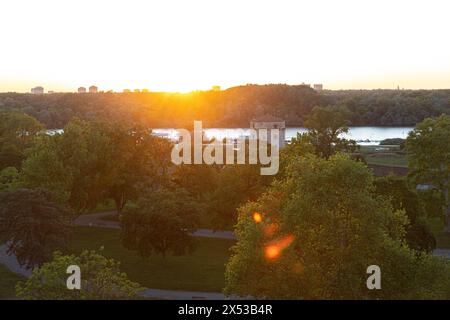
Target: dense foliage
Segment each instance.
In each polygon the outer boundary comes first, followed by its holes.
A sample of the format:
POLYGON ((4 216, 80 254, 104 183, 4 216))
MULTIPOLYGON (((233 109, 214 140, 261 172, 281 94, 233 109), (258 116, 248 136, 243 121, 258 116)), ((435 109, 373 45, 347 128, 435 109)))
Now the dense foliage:
POLYGON ((144 197, 139 200, 136 205, 129 206, 121 218, 122 231, 121 235, 123 246, 131 250, 136 250, 139 255, 146 258, 152 255, 153 253, 160 254, 165 257, 167 253, 178 255, 191 251, 194 247, 194 238, 189 234, 197 229, 199 210, 199 204, 182 189, 174 190, 159 190, 154 192, 150 192, 144 197))
POLYGON ((86 299, 90 300, 97 299, 105 300, 116 299, 127 299, 138 298, 138 294, 143 288, 138 284, 129 280, 125 273, 120 272, 120 264, 112 259, 107 258, 93 251, 84 251, 79 255, 63 255, 58 252, 55 253, 52 261, 44 264, 39 268, 35 269, 29 279, 19 282, 16 287, 16 294, 19 298, 29 300, 63 300, 86 299), (72 265, 79 266, 81 273, 81 290, 67 290, 66 281, 70 274, 67 273, 67 268, 72 265))
POLYGON ((404 177, 388 176, 375 179, 375 192, 380 195, 384 196, 390 200, 394 209, 403 209, 408 219, 408 223, 405 227, 406 231, 406 240, 408 244, 412 249, 432 252, 436 247, 436 241, 426 222, 426 214, 422 205, 421 204, 419 196, 416 191, 411 189, 404 177))
POLYGON ((0 110, 16 110, 31 115, 50 128, 62 128, 74 117, 91 120, 106 119, 117 122, 130 122, 143 124, 150 127, 178 127, 189 128, 195 120, 203 120, 205 127, 248 127, 250 119, 267 114, 284 118, 289 126, 301 126, 306 116, 314 106, 346 106, 350 112, 349 125, 412 126, 428 117, 438 116, 443 113, 450 114, 450 90, 361 90, 317 92, 310 88, 302 85, 294 86, 280 84, 278 85, 250 85, 233 87, 223 91, 200 91, 187 94, 171 93, 121 93, 77 94, 69 93, 38 95, 11 93, 0 94, 0 110))
POLYGON ((446 224, 446 231, 450 233, 450 135, 450 115, 441 115, 440 117, 434 118, 428 118, 418 124, 409 134, 405 144, 405 148, 409 156, 410 175, 415 183, 428 184, 437 190, 442 194, 446 224))
POLYGON ((66 126, 63 134, 57 134, 53 136, 42 136, 35 146, 28 152, 28 157, 24 162, 21 174, 21 183, 29 188, 40 188, 50 190, 58 194, 60 199, 67 201, 72 208, 79 212, 95 208, 98 203, 108 198, 112 198, 115 202, 117 211, 121 211, 128 200, 138 197, 140 189, 161 184, 170 163, 170 155, 171 145, 168 140, 151 135, 149 130, 143 129, 138 126, 129 126, 99 121, 86 121, 74 119, 66 126))
POLYGON ((17 189, 19 190, 0 193, 0 234, 5 241, 8 248, 8 253, 15 255, 20 265, 30 268, 42 265, 45 262, 49 261, 52 255, 55 250, 65 248, 69 239, 70 233, 70 226, 71 212, 62 205, 56 202, 52 194, 44 191, 23 189, 17 189))
POLYGON ((226 292, 245 296, 250 295, 257 298, 286 299, 363 299, 374 298, 397 299, 437 298, 450 299, 450 264, 443 259, 409 249, 403 240, 407 218, 402 210, 394 210, 387 199, 374 195, 373 177, 365 165, 351 160, 341 155, 332 156, 327 160, 311 155, 298 158, 290 164, 285 178, 277 181, 257 202, 249 203, 241 208, 236 232, 238 240, 234 253, 227 266, 226 277, 227 283, 226 292), (381 268, 382 290, 370 290, 366 287, 367 269, 371 265, 377 265, 381 268))
POLYGON ((26 149, 32 146, 38 134, 45 127, 31 116, 18 112, 12 112, 0 111, 0 171, 5 168, 10 167, 20 168, 21 164, 25 157, 25 153, 26 149))

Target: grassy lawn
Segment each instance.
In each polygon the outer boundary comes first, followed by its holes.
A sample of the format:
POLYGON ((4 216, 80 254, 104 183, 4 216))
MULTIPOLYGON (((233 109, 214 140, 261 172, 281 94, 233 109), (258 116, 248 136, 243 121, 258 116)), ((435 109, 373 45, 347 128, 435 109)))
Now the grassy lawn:
POLYGON ((102 254, 121 262, 121 270, 128 274, 129 278, 146 287, 159 289, 180 290, 220 292, 224 286, 224 276, 225 266, 230 254, 230 248, 235 242, 231 240, 204 238, 197 238, 197 249, 191 254, 180 256, 168 256, 164 259, 160 256, 153 256, 146 260, 140 258, 137 254, 122 247, 119 237, 120 231, 112 229, 81 227, 74 227, 74 235, 70 251, 78 254, 84 249, 91 249, 98 250, 103 247, 102 254))
POLYGON ((437 248, 450 249, 450 234, 446 233, 443 232, 444 224, 441 218, 433 218, 429 220, 429 225, 436 239, 437 243, 437 248))
POLYGON ((21 276, 11 272, 5 266, 1 265, 0 266, 0 298, 1 300, 10 299, 16 299, 15 292, 15 286, 18 281, 24 279, 21 276))
POLYGON ((399 167, 407 167, 408 165, 407 158, 405 154, 400 151, 398 146, 361 146, 358 152, 363 155, 365 159, 368 164, 399 167))

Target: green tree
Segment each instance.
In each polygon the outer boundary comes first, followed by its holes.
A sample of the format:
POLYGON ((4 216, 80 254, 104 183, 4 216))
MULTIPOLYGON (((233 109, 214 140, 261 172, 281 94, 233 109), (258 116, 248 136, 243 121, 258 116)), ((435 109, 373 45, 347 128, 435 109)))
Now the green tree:
POLYGON ((450 232, 450 199, 449 195, 450 179, 450 116, 446 115, 442 115, 437 118, 427 118, 416 126, 414 130, 410 132, 406 141, 405 148, 408 155, 410 172, 412 179, 417 183, 428 183, 432 185, 443 194, 444 202, 445 228, 446 232, 450 232))
POLYGON ((123 245, 130 250, 136 250, 141 257, 149 257, 152 253, 161 254, 164 258, 168 252, 176 255, 180 255, 190 251, 194 248, 194 240, 190 233, 195 231, 198 221, 199 206, 187 192, 181 189, 171 190, 164 189, 152 192, 138 201, 136 205, 131 206, 126 210, 121 219, 122 231, 121 237, 123 245))
POLYGON ((310 142, 314 147, 315 153, 321 157, 327 158, 338 152, 353 152, 357 146, 353 140, 346 140, 340 136, 348 132, 347 122, 349 117, 348 112, 345 108, 329 106, 331 107, 314 107, 311 112, 307 117, 304 123, 305 126, 308 130, 308 137, 310 142))
POLYGON ((260 173, 260 165, 250 165, 246 164, 240 165, 225 165, 218 174, 217 188, 208 195, 207 200, 208 207, 207 214, 212 217, 212 221, 215 228, 228 230, 236 224, 237 220, 237 209, 246 202, 250 200, 256 200, 265 190, 271 181, 272 176, 262 176, 260 173))
POLYGON ((373 177, 365 165, 351 160, 344 155, 334 155, 327 160, 310 155, 296 159, 289 166, 286 177, 276 182, 257 202, 249 203, 241 208, 236 233, 238 240, 226 269, 226 294, 250 295, 256 298, 283 299, 356 299, 379 298, 448 298, 450 294, 448 274, 450 267, 446 261, 427 255, 418 255, 403 243, 407 218, 402 210, 395 211, 386 199, 374 196, 373 177), (366 270, 369 265, 379 265, 382 271, 382 290, 368 290, 366 286, 367 275, 366 270), (436 273, 436 279, 431 279, 430 272, 436 273))
POLYGON ((19 282, 16 286, 16 295, 20 298, 28 300, 63 300, 86 299, 90 300, 97 299, 105 300, 118 299, 129 299, 138 298, 138 293, 143 290, 139 284, 134 282, 130 281, 125 273, 120 272, 120 264, 112 259, 107 258, 93 251, 84 251, 79 255, 64 255, 58 252, 55 253, 52 261, 44 264, 39 268, 35 269, 29 279, 19 282), (72 265, 80 266, 81 276, 81 290, 67 290, 66 281, 68 277, 67 268, 72 265))
POLYGON ((402 209, 404 210, 408 218, 408 224, 406 227, 406 239, 410 248, 418 250, 423 250, 431 253, 436 247, 436 241, 426 222, 425 213, 420 202, 419 196, 415 191, 410 189, 406 181, 403 177, 391 176, 388 176, 375 179, 375 192, 379 195, 389 198, 395 210, 402 209))
POLYGON ((66 127, 63 134, 52 137, 42 137, 36 147, 31 150, 28 157, 24 163, 21 178, 23 185, 30 188, 42 188, 50 190, 56 193, 78 212, 82 212, 96 207, 99 202, 111 197, 115 202, 118 213, 122 210, 128 200, 132 198, 137 198, 141 189, 160 186, 167 178, 167 172, 170 162, 170 143, 160 138, 152 136, 149 130, 117 124, 102 122, 91 122, 74 119, 66 127))
POLYGON ((5 191, 15 189, 18 187, 19 183, 19 174, 18 170, 14 167, 7 167, 0 171, 0 191, 5 191))
POLYGON ((0 170, 1 170, 7 167, 14 167, 19 169, 23 160, 25 157, 25 150, 32 145, 37 133, 44 129, 44 126, 31 116, 17 112, 12 112, 0 111, 0 170))
POLYGON ((0 193, 0 232, 3 238, 7 240, 8 253, 16 256, 19 264, 31 269, 36 266, 40 266, 45 262, 50 260, 51 256, 54 251, 65 247, 71 232, 69 222, 71 218, 71 212, 55 201, 53 195, 45 191, 22 189, 17 189, 19 190, 0 193))

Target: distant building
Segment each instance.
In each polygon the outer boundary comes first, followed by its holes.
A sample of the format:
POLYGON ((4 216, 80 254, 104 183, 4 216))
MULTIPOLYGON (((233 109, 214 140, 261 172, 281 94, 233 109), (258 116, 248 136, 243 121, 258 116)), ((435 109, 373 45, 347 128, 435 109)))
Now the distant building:
POLYGON ((31 93, 34 94, 43 94, 44 92, 44 88, 40 86, 36 87, 35 87, 31 89, 31 93))
POLYGON ((86 88, 84 87, 79 87, 78 89, 78 93, 86 93, 86 88))
POLYGON ((89 89, 89 93, 97 93, 98 92, 98 88, 95 86, 90 86, 89 89))
POLYGON ((313 87, 314 90, 318 91, 322 91, 323 89, 323 84, 314 84, 313 87))
MULTIPOLYGON (((286 125, 284 120, 270 115, 264 115, 266 116, 259 117, 252 120, 251 119, 250 126, 251 129, 255 129, 259 137, 261 129, 267 129, 266 136, 262 138, 270 143, 271 139, 270 129, 279 129, 279 148, 283 147, 285 144, 285 137, 286 125)), ((251 138, 257 138, 256 136, 251 138)))

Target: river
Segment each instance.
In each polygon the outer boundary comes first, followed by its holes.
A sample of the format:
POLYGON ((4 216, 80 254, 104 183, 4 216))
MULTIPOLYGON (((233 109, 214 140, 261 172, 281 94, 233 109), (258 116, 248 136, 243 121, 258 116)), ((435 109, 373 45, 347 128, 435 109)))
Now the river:
MULTIPOLYGON (((414 128, 410 127, 386 127, 365 126, 361 127, 350 127, 348 134, 343 135, 344 138, 356 140, 359 145, 378 145, 380 141, 390 138, 401 138, 405 139, 410 131, 414 128)), ((228 138, 237 138, 250 135, 250 129, 246 128, 210 128, 204 129, 205 135, 208 139, 215 137, 219 139, 228 138)), ((178 136, 178 133, 176 129, 169 129, 153 129, 153 132, 159 136, 165 137, 176 140, 178 136)), ((286 130, 286 140, 289 141, 296 136, 299 131, 301 133, 306 131, 306 129, 301 127, 288 127, 286 130)))

